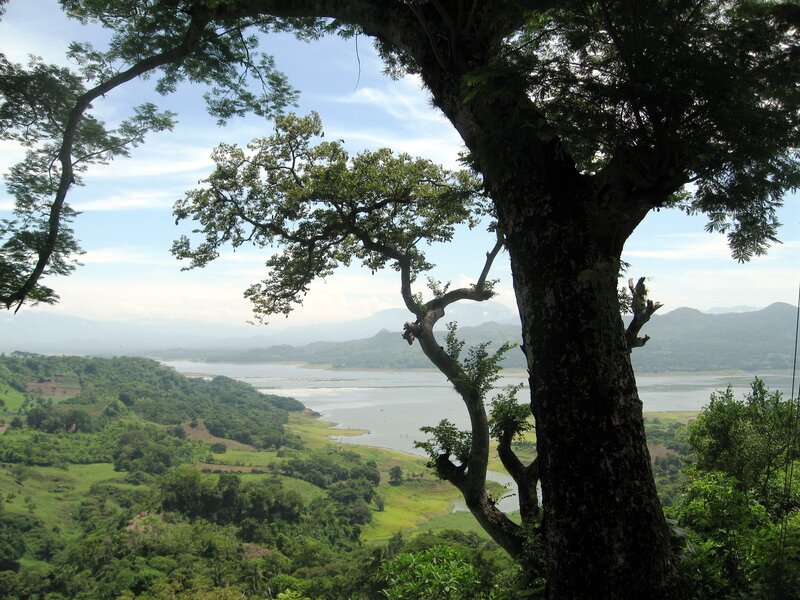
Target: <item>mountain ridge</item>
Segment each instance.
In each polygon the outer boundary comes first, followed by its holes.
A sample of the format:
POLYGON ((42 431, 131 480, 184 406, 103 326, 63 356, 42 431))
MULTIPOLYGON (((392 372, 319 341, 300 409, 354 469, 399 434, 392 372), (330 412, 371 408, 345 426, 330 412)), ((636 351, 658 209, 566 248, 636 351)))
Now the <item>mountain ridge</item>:
MULTIPOLYGON (((655 315, 643 330, 651 339, 644 347, 634 350, 633 359, 635 370, 642 372, 679 371, 696 371, 790 369, 793 361, 795 307, 785 303, 774 303, 758 311, 717 314, 707 314, 686 306, 662 315, 655 315)), ((425 368, 431 365, 416 345, 409 348, 400 336, 400 332, 383 329, 369 337, 343 342, 319 342, 296 346, 287 345, 235 350, 213 349, 198 350, 176 349, 155 353, 156 357, 167 360, 181 359, 214 362, 299 362, 327 365, 337 368, 425 368)), ((486 322, 477 326, 459 327, 459 335, 469 346, 491 339, 495 346, 507 341, 519 344, 519 326, 494 322, 486 322)), ((522 352, 512 348, 502 365, 508 368, 526 368, 522 352)))

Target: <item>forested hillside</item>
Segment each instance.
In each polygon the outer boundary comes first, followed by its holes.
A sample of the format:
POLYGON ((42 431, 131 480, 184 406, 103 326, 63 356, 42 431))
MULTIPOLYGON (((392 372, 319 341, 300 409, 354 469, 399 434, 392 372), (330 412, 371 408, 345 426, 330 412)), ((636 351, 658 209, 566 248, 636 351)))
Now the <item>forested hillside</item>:
MULTIPOLYGON (((306 415, 296 400, 261 394, 245 384, 224 377, 189 379, 151 360, 136 358, 103 359, 16 354, 0 360, 0 599, 237 600, 241 599, 330 600, 402 599, 501 600, 544 597, 542 547, 532 546, 526 556, 528 570, 542 574, 534 580, 479 529, 469 513, 451 513, 454 490, 430 475, 420 458, 367 447, 331 445, 329 425, 306 415)), ((800 598, 800 520, 800 485, 787 467, 799 464, 793 403, 756 380, 745 399, 736 399, 730 390, 716 394, 694 422, 688 413, 646 414, 648 443, 661 499, 670 522, 689 598, 800 598)), ((515 442, 518 451, 536 455, 532 437, 515 442)), ((492 469, 501 468, 495 453, 492 469)))
POLYGON ((494 545, 473 533, 432 533, 408 541, 395 532, 413 527, 424 512, 447 513, 454 493, 425 473, 422 459, 364 448, 331 446, 325 426, 303 414, 303 406, 293 399, 261 394, 251 387, 226 377, 188 379, 154 361, 140 358, 101 359, 17 354, 0 359, 0 598, 96 599, 375 598, 388 586, 401 585, 405 557, 428 552, 434 559, 447 558, 452 578, 477 597, 488 598, 495 588, 513 589, 519 569, 494 545), (363 544, 366 530, 379 543, 363 544), (394 559, 400 566, 387 570, 394 559))

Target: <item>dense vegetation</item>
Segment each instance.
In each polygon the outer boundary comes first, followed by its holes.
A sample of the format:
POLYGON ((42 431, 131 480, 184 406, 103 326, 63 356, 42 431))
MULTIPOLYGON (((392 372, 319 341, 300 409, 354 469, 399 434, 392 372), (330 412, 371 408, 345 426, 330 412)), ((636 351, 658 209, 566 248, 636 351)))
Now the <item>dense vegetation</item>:
MULTIPOLYGON (((428 485, 399 466, 379 465, 350 448, 320 444, 304 447, 299 436, 289 431, 287 408, 299 413, 297 401, 260 394, 243 384, 229 379, 188 379, 154 361, 134 358, 98 359, 17 355, 0 357, 0 430, 0 598, 168 599, 214 598, 353 599, 389 598, 504 599, 542 596, 544 577, 530 580, 500 547, 466 527, 407 536, 387 534, 382 541, 364 543, 363 532, 383 511, 394 510, 384 498, 413 495, 416 485, 428 485), (244 431, 238 424, 249 419, 253 429, 250 445, 212 434, 207 423, 222 419, 227 432, 244 431), (261 468, 237 466, 245 454, 260 461, 261 468), (286 443, 262 443, 267 432, 286 443)), ((756 379, 745 399, 734 398, 730 389, 713 395, 708 406, 686 425, 690 415, 663 413, 647 418, 648 438, 663 506, 672 524, 673 538, 687 595, 698 599, 749 598, 800 599, 800 485, 788 467, 797 466, 798 452, 792 436, 796 407, 756 379)), ((517 451, 533 457, 532 437, 513 442, 517 451)), ((529 549, 543 576, 541 547, 529 549)))
MULTIPOLYGON (((0 597, 5 598, 287 598, 374 598, 384 589, 408 584, 390 577, 382 565, 394 557, 410 557, 443 546, 473 572, 484 574, 474 592, 487 598, 500 583, 513 587, 519 570, 496 546, 473 533, 442 533, 405 541, 398 533, 385 546, 363 546, 361 531, 385 505, 377 489, 382 477, 375 462, 340 447, 326 446, 304 449, 298 436, 287 431, 287 410, 298 412, 302 405, 291 399, 264 395, 241 383, 220 376, 210 381, 186 378, 150 360, 134 358, 95 359, 18 354, 0 357, 0 432, 0 597), (262 458, 262 468, 237 468, 243 454, 262 458)), ((395 466, 395 486, 415 487, 395 466)))
POLYGON ((763 381, 755 379, 750 392, 742 399, 735 398, 731 389, 712 394, 709 404, 686 425, 659 419, 648 419, 648 440, 669 450, 654 460, 654 470, 665 512, 673 524, 673 538, 681 556, 680 566, 689 597, 700 599, 723 599, 734 598, 787 600, 800 598, 800 494, 797 406, 795 402, 767 389, 763 381))

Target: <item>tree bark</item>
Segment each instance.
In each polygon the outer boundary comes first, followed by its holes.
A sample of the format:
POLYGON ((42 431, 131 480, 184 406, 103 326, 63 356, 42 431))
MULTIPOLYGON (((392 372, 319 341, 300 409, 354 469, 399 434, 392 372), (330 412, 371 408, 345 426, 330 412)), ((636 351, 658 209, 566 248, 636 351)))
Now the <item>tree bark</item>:
POLYGON ((669 542, 668 532, 654 483, 644 432, 642 413, 617 302, 617 273, 606 257, 590 250, 595 246, 578 216, 563 223, 548 240, 515 222, 507 225, 515 288, 523 321, 523 335, 529 359, 531 404, 536 423, 538 459, 543 492, 544 528, 548 551, 548 597, 553 598, 680 598, 669 542))
POLYGON ((437 103, 462 135, 493 199, 510 258, 530 377, 531 405, 536 427, 538 465, 543 495, 543 527, 547 552, 547 595, 552 599, 682 598, 684 594, 674 567, 667 526, 656 490, 645 438, 642 412, 619 306, 617 286, 622 245, 650 208, 662 200, 657 191, 634 190, 623 170, 614 176, 581 174, 522 88, 478 89, 473 85, 469 102, 464 100, 464 75, 436 68, 432 60, 421 71, 437 103))

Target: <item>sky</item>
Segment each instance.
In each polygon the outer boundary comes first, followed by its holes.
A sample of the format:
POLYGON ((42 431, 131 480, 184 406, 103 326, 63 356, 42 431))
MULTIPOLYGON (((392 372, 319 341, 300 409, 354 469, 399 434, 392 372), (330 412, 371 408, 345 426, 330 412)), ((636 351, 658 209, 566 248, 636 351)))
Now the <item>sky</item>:
MULTIPOLYGON (((272 132, 272 123, 256 117, 234 120, 221 128, 204 111, 201 87, 187 84, 168 97, 153 93, 153 79, 126 84, 95 103, 91 113, 111 126, 127 116, 134 105, 148 100, 179 114, 175 130, 150 136, 144 145, 110 164, 89 169, 83 187, 73 188, 67 199, 80 213, 73 226, 84 250, 82 265, 71 276, 47 281, 62 296, 59 305, 22 308, 27 311, 48 312, 101 320, 184 319, 239 326, 251 318, 249 303, 241 296, 246 287, 266 276, 264 251, 228 250, 206 269, 183 271, 169 252, 172 241, 192 228, 186 223, 175 225, 171 205, 212 171, 211 150, 221 142, 241 144, 272 132)), ((275 57, 278 66, 302 94, 294 111, 302 115, 314 110, 321 115, 327 139, 342 139, 350 152, 386 146, 456 168, 461 141, 454 129, 434 107, 414 76, 395 81, 383 75, 381 62, 368 39, 346 40, 327 38, 307 45, 284 35, 265 39, 262 49, 275 57)), ((781 241, 768 254, 741 265, 731 258, 724 236, 704 232, 705 218, 668 210, 651 213, 627 242, 623 258, 630 264, 629 277, 648 276, 652 298, 664 303, 663 313, 686 305, 703 310, 721 307, 763 307, 777 301, 796 304, 800 279, 800 195, 788 195, 779 216, 783 226, 779 234, 781 241)), ((65 64, 64 53, 70 41, 90 41, 101 48, 107 33, 66 19, 54 0, 11 0, 0 24, 0 51, 15 62, 26 62, 30 53, 48 61, 65 64)), ((297 325, 350 320, 402 305, 397 274, 391 270, 374 275, 354 265, 314 284, 304 303, 283 324, 297 325)), ((482 230, 462 230, 451 244, 431 248, 428 254, 437 267, 432 276, 457 285, 475 281, 494 236, 482 230)), ((496 301, 515 306, 507 255, 500 257, 492 274, 500 280, 496 301)), ((0 141, 0 171, 4 172, 21 157, 19 147, 0 141)), ((0 218, 7 216, 13 200, 0 188, 0 218)))

